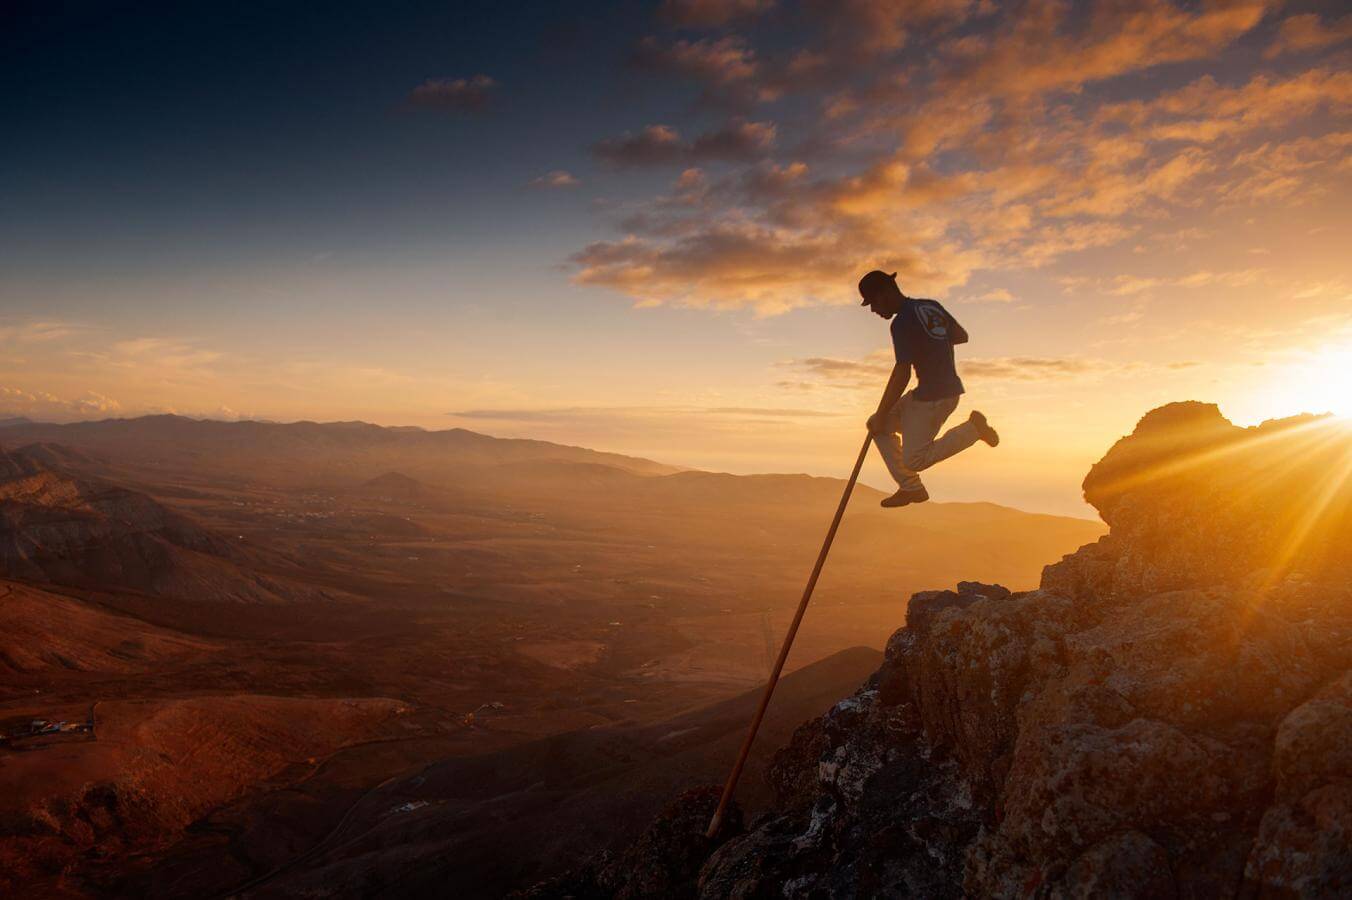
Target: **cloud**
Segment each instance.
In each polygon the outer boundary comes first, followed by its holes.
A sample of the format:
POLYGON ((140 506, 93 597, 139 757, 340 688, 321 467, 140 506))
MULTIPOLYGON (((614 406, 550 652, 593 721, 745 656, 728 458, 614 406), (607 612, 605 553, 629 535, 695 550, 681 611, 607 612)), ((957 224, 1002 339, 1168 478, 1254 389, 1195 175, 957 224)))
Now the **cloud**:
POLYGON ((1177 90, 1165 93, 1149 101, 1131 101, 1104 106, 1097 115, 1102 123, 1129 126, 1140 131, 1148 140, 1209 144, 1261 130, 1274 128, 1324 110, 1335 111, 1347 109, 1352 103, 1352 73, 1324 68, 1313 68, 1286 78, 1277 78, 1261 74, 1238 86, 1222 85, 1214 76, 1206 75, 1177 90))
POLYGON ((448 412, 449 417, 470 420, 535 424, 567 423, 571 424, 628 421, 674 420, 711 417, 712 421, 742 418, 757 419, 833 418, 837 413, 807 408, 787 407, 714 407, 692 406, 616 406, 610 407, 500 408, 496 409, 472 409, 448 412))
POLYGON ((961 298, 964 302, 971 303, 992 303, 1005 304, 1015 302, 1017 299, 1011 292, 1004 288, 997 288, 978 295, 961 298))
POLYGON ((717 130, 699 135, 692 141, 685 141, 676 129, 663 124, 649 125, 636 134, 628 132, 617 138, 604 139, 593 145, 593 151, 598 158, 614 166, 623 167, 687 164, 714 161, 746 161, 763 157, 773 146, 777 130, 773 123, 733 120, 717 130))
POLYGON ((59 340, 76 333, 79 329, 75 326, 62 322, 36 321, 28 321, 20 323, 0 326, 0 343, 33 344, 59 340))
POLYGON ((111 352, 93 354, 105 365, 120 368, 131 368, 181 374, 207 367, 224 359, 225 355, 218 351, 203 348, 188 342, 156 337, 142 337, 115 341, 110 346, 111 352))
POLYGON ((1041 357, 1017 356, 1016 357, 980 358, 965 360, 960 363, 959 370, 963 378, 977 380, 1041 381, 1067 378, 1100 372, 1108 366, 1104 362, 1071 357, 1041 357))
MULTIPOLYGON (((969 0, 809 0, 789 5, 774 20, 778 25, 790 24, 802 32, 788 52, 776 46, 765 59, 742 36, 730 35, 664 43, 650 37, 640 43, 633 60, 644 68, 694 80, 703 87, 703 100, 739 106, 776 100, 787 94, 844 84, 874 65, 878 59, 903 47, 916 30, 949 28, 963 21, 974 4, 969 0)), ((665 2, 658 16, 671 24, 693 28, 718 28, 736 21, 761 17, 779 5, 769 0, 665 2)))
POLYGON ((1129 325, 1144 319, 1145 315, 1145 311, 1139 304, 1133 308, 1117 313, 1102 317, 1101 321, 1106 325, 1115 326, 1129 325))
POLYGON ((700 88, 699 100, 705 105, 731 108, 744 111, 758 103, 776 99, 783 93, 779 74, 765 69, 755 51, 744 38, 736 35, 726 35, 717 38, 707 37, 695 40, 681 39, 665 42, 651 36, 638 41, 629 61, 639 69, 692 82, 700 88))
POLYGON ((900 49, 907 43, 912 29, 940 23, 957 24, 966 18, 973 6, 971 0, 805 0, 804 13, 810 25, 834 55, 851 57, 862 62, 871 56, 900 49))
POLYGON ((1001 28, 986 34, 956 36, 939 49, 948 65, 940 77, 946 93, 970 98, 986 95, 1030 97, 1052 91, 1075 90, 1088 84, 1167 63, 1204 58, 1225 47, 1257 25, 1273 2, 1253 0, 1203 6, 1195 13, 1162 0, 1145 0, 1134 3, 1099 3, 1083 17, 1074 16, 1070 3, 1038 2, 1010 12, 1001 28))
POLYGON ((1226 287, 1243 287, 1257 282, 1266 272, 1262 269, 1246 269, 1224 272, 1202 270, 1181 276, 1170 277, 1119 275, 1112 279, 1111 285, 1105 288, 1105 293, 1116 296, 1130 296, 1161 288, 1198 288, 1218 285, 1226 287))
POLYGON ((754 18, 772 10, 776 5, 776 0, 663 0, 658 15, 667 22, 678 27, 699 28, 715 28, 740 20, 754 18))
POLYGON ((579 179, 569 172, 564 170, 553 170, 543 175, 531 180, 529 184, 534 187, 556 189, 575 187, 581 184, 579 179))
POLYGON ((434 78, 426 80, 411 91, 406 102, 411 108, 455 112, 479 112, 486 109, 498 87, 498 82, 490 76, 478 74, 468 78, 434 78))
POLYGON ((1194 147, 1138 168, 1115 170, 1100 170, 1095 177, 1066 183, 1055 190, 1041 203, 1041 209, 1048 217, 1061 218, 1084 216, 1099 218, 1114 218, 1138 211, 1161 201, 1176 201, 1187 188, 1202 176, 1215 170, 1215 164, 1206 152, 1194 147))
MULTIPOLYGON (((1149 369, 1149 365, 1141 363, 1120 363, 1102 359, 1079 357, 1005 356, 967 359, 959 362, 958 369, 962 379, 972 381, 1044 382, 1077 379, 1099 379, 1112 375, 1149 369)), ((779 368, 791 370, 794 377, 778 382, 780 387, 805 391, 827 388, 850 390, 876 390, 885 383, 894 366, 892 350, 877 350, 860 360, 819 357, 791 360, 777 364, 779 368)), ((1191 361, 1178 361, 1154 367, 1172 371, 1196 367, 1199 363, 1191 361)))
POLYGON ((1223 187, 1220 192, 1223 206, 1269 204, 1285 201, 1295 203, 1320 195, 1330 189, 1324 176, 1336 177, 1349 171, 1349 160, 1352 156, 1352 131, 1338 131, 1315 137, 1304 137, 1282 142, 1268 142, 1241 153, 1236 158, 1232 168, 1239 178, 1223 187))
POLYGON ((1345 298, 1352 298, 1352 292, 1349 292, 1348 286, 1340 277, 1328 281, 1310 282, 1291 286, 1290 299, 1295 300, 1309 300, 1329 296, 1341 295, 1345 298))
POLYGON ((707 413, 721 415, 743 415, 781 417, 805 417, 809 418, 822 417, 832 417, 839 414, 820 410, 788 408, 727 407, 716 407, 702 410, 707 413))
POLYGON ((714 86, 725 86, 749 80, 757 74, 757 64, 754 51, 738 36, 727 36, 716 39, 680 40, 665 45, 651 36, 639 42, 632 59, 639 66, 688 78, 714 86))
POLYGON ((808 390, 821 386, 836 388, 854 389, 877 386, 885 382, 894 367, 894 359, 891 350, 879 350, 860 360, 852 360, 829 357, 813 357, 782 362, 777 366, 792 370, 797 378, 779 382, 780 386, 808 390))
POLYGON ((763 316, 815 304, 856 304, 855 287, 859 273, 875 268, 900 272, 900 282, 915 293, 946 289, 965 278, 973 263, 963 252, 939 246, 924 256, 897 251, 888 241, 897 237, 833 227, 816 229, 772 226, 717 213, 717 222, 700 221, 697 227, 668 239, 631 235, 617 241, 594 242, 570 258, 577 269, 576 282, 615 288, 642 304, 669 303, 698 308, 726 309, 751 308, 763 316))
POLYGON ((1318 14, 1310 13, 1287 17, 1282 21, 1275 39, 1264 52, 1264 58, 1271 59, 1285 54, 1315 50, 1343 42, 1352 37, 1352 15, 1346 15, 1326 25, 1318 14))
MULTIPOLYGON (((1070 357, 1013 356, 1009 357, 967 359, 959 364, 959 373, 965 379, 995 381, 1046 381, 1101 374, 1117 367, 1105 361, 1070 357)), ((798 376, 796 380, 781 382, 783 386, 805 387, 812 385, 849 389, 876 388, 885 383, 894 365, 891 350, 880 350, 861 360, 816 357, 789 361, 780 365, 792 369, 798 376)))
POLYGON ((695 161, 718 160, 751 160, 763 157, 774 145, 777 127, 772 123, 762 122, 734 121, 715 131, 699 135, 690 148, 690 158, 695 161))
POLYGON ((665 125, 658 124, 647 126, 636 134, 627 131, 622 137, 604 139, 593 145, 593 152, 598 158, 617 166, 635 166, 669 164, 677 162, 686 156, 688 148, 675 128, 665 125))
POLYGON ((117 400, 93 391, 87 391, 82 395, 71 398, 63 398, 44 391, 27 389, 4 385, 0 385, 0 408, 8 414, 18 414, 39 419, 48 418, 62 420, 115 414, 123 408, 117 400))
MULTIPOLYGON (((1352 74, 1331 66, 1285 66, 1281 74, 1229 65, 1186 82, 1168 64, 1204 66, 1251 32, 1277 4, 1263 0, 1191 4, 1154 0, 1081 4, 1039 0, 1006 8, 967 2, 809 2, 778 15, 775 27, 795 30, 793 44, 734 36, 648 44, 649 64, 754 104, 789 95, 802 99, 769 135, 731 130, 687 141, 674 126, 656 126, 596 144, 596 155, 615 166, 686 165, 718 158, 733 170, 706 178, 699 189, 658 194, 624 209, 616 237, 583 247, 571 257, 577 282, 610 288, 643 305, 663 303, 772 314, 814 304, 847 302, 859 273, 875 267, 901 271, 909 292, 942 296, 976 273, 1038 268, 1128 241, 1148 247, 1172 220, 1226 205, 1294 204, 1327 192, 1346 167, 1348 138, 1327 128, 1352 108, 1352 74)), ((1010 302, 990 292, 981 302, 1010 302)))

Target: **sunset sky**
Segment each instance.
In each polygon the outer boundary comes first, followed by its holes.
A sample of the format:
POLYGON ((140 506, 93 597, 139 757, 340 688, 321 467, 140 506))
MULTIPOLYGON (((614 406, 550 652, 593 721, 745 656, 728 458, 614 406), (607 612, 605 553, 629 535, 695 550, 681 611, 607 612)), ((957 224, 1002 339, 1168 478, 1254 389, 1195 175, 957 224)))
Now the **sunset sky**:
MULTIPOLYGON (((660 3, 8 4, 0 17, 0 203, 0 413, 60 421, 169 411, 216 418, 351 419, 549 439, 705 468, 845 475, 891 365, 886 325, 859 307, 854 283, 869 268, 895 270, 906 294, 940 298, 973 336, 959 352, 968 408, 982 409, 1005 438, 998 450, 979 446, 925 476, 935 500, 991 500, 1035 510, 1087 515, 1078 488, 1086 468, 1148 409, 1173 399, 1213 400, 1240 425, 1303 411, 1352 413, 1352 18, 1345 3, 668 0, 660 3)), ((864 480, 883 487, 887 476, 875 457, 864 480)))

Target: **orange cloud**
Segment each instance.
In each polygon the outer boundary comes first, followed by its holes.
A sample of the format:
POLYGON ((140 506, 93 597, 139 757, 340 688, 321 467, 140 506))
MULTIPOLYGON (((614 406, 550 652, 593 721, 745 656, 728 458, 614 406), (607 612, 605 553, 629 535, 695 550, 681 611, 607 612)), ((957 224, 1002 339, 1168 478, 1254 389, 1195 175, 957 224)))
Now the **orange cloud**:
POLYGON ((0 415, 20 415, 42 419, 65 420, 71 418, 86 418, 94 416, 115 414, 122 409, 121 403, 114 399, 93 391, 86 391, 83 395, 72 398, 63 398, 41 390, 30 390, 0 384, 0 415))
POLYGON ((1256 27, 1275 3, 1259 0, 1188 5, 1157 0, 1095 3, 1086 12, 1059 0, 1037 0, 1006 11, 963 3, 807 3, 802 20, 821 24, 783 59, 744 42, 687 41, 686 52, 727 59, 704 72, 709 80, 731 71, 745 87, 820 93, 815 120, 786 124, 809 135, 794 146, 791 132, 753 141, 729 132, 725 140, 685 140, 672 128, 597 144, 598 156, 620 165, 689 163, 699 157, 746 163, 745 167, 640 205, 622 219, 625 237, 594 243, 573 256, 578 282, 611 287, 644 304, 671 303, 769 314, 816 303, 847 302, 857 272, 877 266, 901 271, 911 291, 941 296, 980 269, 1036 268, 1135 236, 1147 243, 1157 226, 1183 211, 1240 203, 1295 202, 1328 182, 1346 156, 1346 139, 1311 132, 1352 106, 1352 75, 1328 66, 1278 75, 1256 71, 1235 85, 1208 74, 1181 86, 1170 80, 1127 82, 1126 77, 1169 63, 1212 59, 1256 27), (838 55, 842 33, 873 28, 853 57, 838 55), (1113 78, 1115 99, 1097 103, 1090 91, 1113 78), (784 74, 795 65, 813 76, 796 82, 784 74), (775 149, 788 145, 802 158, 781 158, 775 149), (827 7, 840 21, 826 23, 827 7))
POLYGON ((1283 20, 1276 37, 1264 53, 1265 58, 1271 59, 1285 54, 1319 49, 1346 41, 1352 37, 1352 15, 1346 15, 1333 22, 1325 24, 1317 13, 1291 16, 1283 20))
POLYGON ((1258 0, 1206 5, 1194 14, 1162 0, 1130 3, 1099 4, 1085 17, 1073 19, 1071 4, 1057 0, 1039 0, 1009 18, 1009 28, 981 38, 963 37, 940 49, 955 63, 943 77, 947 92, 965 95, 1035 95, 1055 90, 1075 90, 1086 84, 1163 64, 1207 57, 1253 28, 1274 3, 1258 0))
POLYGON ((1200 78, 1183 89, 1162 95, 1154 101, 1114 105, 1106 108, 1099 114, 1102 120, 1128 123, 1143 130, 1150 140, 1207 143, 1263 129, 1271 129, 1321 111, 1344 112, 1352 105, 1352 72, 1315 68, 1285 79, 1276 79, 1260 74, 1239 87, 1224 87, 1211 75, 1200 78))

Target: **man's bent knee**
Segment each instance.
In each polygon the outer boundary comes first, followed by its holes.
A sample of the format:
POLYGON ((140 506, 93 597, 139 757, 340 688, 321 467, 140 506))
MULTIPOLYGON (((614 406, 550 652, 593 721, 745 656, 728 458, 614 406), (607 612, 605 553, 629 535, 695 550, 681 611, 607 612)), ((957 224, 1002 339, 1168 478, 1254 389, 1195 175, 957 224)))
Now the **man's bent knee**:
POLYGON ((929 467, 929 461, 928 454, 924 451, 907 450, 903 445, 902 461, 904 465, 912 471, 919 472, 929 467))

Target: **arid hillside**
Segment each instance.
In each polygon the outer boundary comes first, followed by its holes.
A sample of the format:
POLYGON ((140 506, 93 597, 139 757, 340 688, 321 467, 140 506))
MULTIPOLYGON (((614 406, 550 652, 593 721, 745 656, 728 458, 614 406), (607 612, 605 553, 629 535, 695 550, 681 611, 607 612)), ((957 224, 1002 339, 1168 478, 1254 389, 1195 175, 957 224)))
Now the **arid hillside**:
POLYGON ((310 587, 261 574, 267 553, 250 551, 141 493, 88 473, 96 465, 80 453, 57 445, 35 444, 8 451, 0 448, 0 566, 6 576, 107 591, 128 590, 191 602, 268 603, 324 600, 325 594, 310 587))

